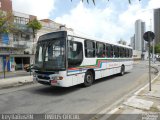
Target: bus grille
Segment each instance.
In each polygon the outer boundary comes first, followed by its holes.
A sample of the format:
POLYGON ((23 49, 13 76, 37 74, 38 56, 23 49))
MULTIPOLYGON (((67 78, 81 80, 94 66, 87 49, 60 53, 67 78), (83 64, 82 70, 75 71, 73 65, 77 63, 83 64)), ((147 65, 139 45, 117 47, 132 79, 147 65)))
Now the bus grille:
POLYGON ((50 82, 38 81, 40 83, 46 85, 50 85, 50 82))
POLYGON ((38 78, 41 79, 49 80, 51 78, 47 76, 38 75, 38 78))

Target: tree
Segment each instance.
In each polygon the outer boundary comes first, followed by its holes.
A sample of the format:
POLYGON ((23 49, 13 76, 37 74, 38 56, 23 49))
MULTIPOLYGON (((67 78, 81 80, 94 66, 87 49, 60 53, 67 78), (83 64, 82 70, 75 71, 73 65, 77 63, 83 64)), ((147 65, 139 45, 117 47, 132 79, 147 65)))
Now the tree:
MULTIPOLYGON (((92 1, 94 4, 95 6, 95 0, 92 0, 92 1)), ((131 4, 131 0, 128 0, 129 4, 131 4)), ((89 4, 89 0, 86 0, 88 4, 89 4)), ((81 1, 83 2, 84 0, 81 1)), ((138 0, 140 1, 142 0, 138 0)), ((73 0, 71 0, 71 1, 72 1, 73 0)), ((108 1, 109 1, 110 0, 108 0, 108 1)))
POLYGON ((36 34, 38 29, 39 31, 42 27, 41 23, 36 19, 35 19, 31 21, 27 24, 29 28, 31 28, 33 32, 33 36, 35 39, 35 34, 36 34))
POLYGON ((155 47, 155 51, 156 55, 158 52, 160 55, 160 43, 158 44, 156 44, 155 47))
POLYGON ((13 31, 14 27, 13 22, 13 17, 12 13, 7 13, 0 10, 0 34, 4 33, 8 33, 13 31))
MULTIPOLYGON (((155 52, 155 54, 160 54, 160 43, 158 44, 156 44, 154 48, 155 52)), ((153 47, 152 45, 150 51, 152 54, 153 47)))
POLYGON ((32 53, 34 54, 35 53, 34 42, 35 36, 38 30, 40 30, 42 27, 41 23, 36 19, 35 19, 31 21, 27 24, 30 29, 31 27, 33 34, 33 46, 32 53))

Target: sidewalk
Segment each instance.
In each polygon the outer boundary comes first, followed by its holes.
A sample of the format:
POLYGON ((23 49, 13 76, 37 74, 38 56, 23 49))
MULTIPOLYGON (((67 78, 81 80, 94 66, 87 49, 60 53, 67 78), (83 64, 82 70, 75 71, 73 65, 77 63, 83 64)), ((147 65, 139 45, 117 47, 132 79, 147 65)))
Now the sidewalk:
MULTIPOLYGON (((32 73, 24 71, 25 70, 17 70, 19 71, 6 72, 5 73, 5 78, 10 78, 22 76, 30 76, 31 73, 32 75, 32 73)), ((0 80, 4 78, 4 72, 0 72, 0 80)))
POLYGON ((160 71, 156 78, 152 80, 151 91, 149 91, 149 87, 148 84, 136 92, 130 97, 125 100, 124 101, 120 106, 112 110, 104 115, 100 120, 160 120, 160 71))
POLYGON ((33 83, 33 76, 23 76, 21 77, 16 77, 10 78, 0 79, 0 89, 8 88, 17 86, 21 86, 21 85, 33 83))

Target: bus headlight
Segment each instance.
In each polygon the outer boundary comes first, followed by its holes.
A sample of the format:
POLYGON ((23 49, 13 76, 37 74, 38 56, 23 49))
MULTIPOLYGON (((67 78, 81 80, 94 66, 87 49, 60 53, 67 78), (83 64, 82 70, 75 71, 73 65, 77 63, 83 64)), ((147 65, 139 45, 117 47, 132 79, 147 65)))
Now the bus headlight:
POLYGON ((63 77, 61 76, 58 77, 59 80, 63 80, 63 77))
POLYGON ((56 76, 52 77, 52 80, 63 80, 63 77, 61 76, 56 76))

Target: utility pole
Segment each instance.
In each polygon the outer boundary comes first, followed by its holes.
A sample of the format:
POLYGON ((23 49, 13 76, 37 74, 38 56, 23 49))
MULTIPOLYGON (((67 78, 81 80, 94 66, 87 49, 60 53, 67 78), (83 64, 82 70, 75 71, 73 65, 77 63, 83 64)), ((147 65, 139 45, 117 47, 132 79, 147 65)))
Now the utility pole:
POLYGON ((151 40, 152 42, 155 37, 155 34, 151 31, 147 31, 149 32, 145 32, 143 36, 144 40, 148 42, 149 52, 148 50, 149 64, 149 91, 151 91, 151 64, 150 51, 150 46, 151 40))
POLYGON ((149 58, 149 91, 151 91, 151 63, 150 52, 151 48, 150 50, 150 43, 151 41, 150 32, 148 36, 149 36, 149 43, 148 41, 149 46, 149 50, 148 54, 149 58))
POLYGON ((4 75, 3 73, 5 79, 5 74, 6 62, 6 58, 4 58, 3 61, 3 71, 4 75))

